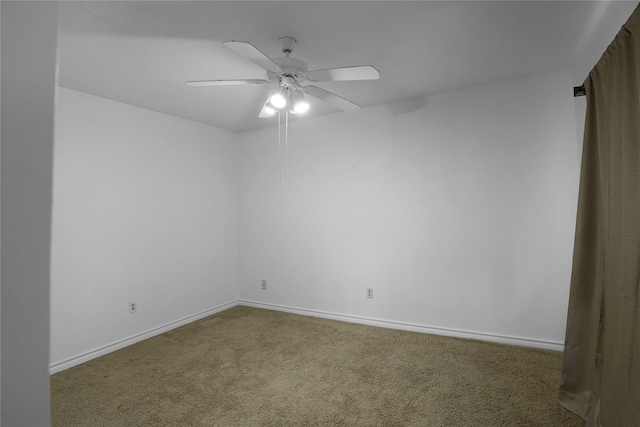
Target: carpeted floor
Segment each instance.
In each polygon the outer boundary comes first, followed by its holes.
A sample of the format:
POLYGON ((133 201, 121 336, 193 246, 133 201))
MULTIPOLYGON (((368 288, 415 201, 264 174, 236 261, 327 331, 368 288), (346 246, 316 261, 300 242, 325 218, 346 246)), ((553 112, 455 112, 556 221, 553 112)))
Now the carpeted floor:
POLYGON ((53 427, 146 426, 547 426, 584 426, 583 420, 557 405, 562 353, 386 329, 245 307, 235 307, 225 311, 52 376, 52 423, 53 427))

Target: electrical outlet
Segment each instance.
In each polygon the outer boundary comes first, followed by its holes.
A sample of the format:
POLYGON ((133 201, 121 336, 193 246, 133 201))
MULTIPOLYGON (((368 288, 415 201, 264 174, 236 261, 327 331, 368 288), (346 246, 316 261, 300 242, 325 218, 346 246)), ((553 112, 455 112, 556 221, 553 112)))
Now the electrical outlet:
POLYGON ((261 282, 261 286, 262 290, 266 290, 267 288, 267 284, 266 280, 262 280, 261 282))
POLYGON ((137 312, 137 303, 135 302, 130 302, 129 305, 129 314, 133 314, 137 312))
POLYGON ((369 299, 373 299, 373 288, 367 288, 367 298, 369 299))

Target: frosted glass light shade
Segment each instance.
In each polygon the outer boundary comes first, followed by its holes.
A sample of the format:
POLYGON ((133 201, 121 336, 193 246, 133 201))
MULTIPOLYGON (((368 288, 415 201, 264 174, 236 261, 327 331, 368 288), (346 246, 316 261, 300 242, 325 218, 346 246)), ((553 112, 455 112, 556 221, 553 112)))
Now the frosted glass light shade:
POLYGON ((267 116, 272 116, 276 114, 276 110, 268 105, 266 105, 263 110, 264 114, 267 116))
POLYGON ((269 100, 270 105, 278 109, 280 109, 286 106, 287 101, 285 96, 283 92, 284 92, 284 88, 280 88, 280 90, 272 95, 269 100))
POLYGON ((290 111, 294 114, 302 114, 309 110, 310 105, 306 101, 304 95, 301 91, 295 91, 292 96, 292 105, 290 111))

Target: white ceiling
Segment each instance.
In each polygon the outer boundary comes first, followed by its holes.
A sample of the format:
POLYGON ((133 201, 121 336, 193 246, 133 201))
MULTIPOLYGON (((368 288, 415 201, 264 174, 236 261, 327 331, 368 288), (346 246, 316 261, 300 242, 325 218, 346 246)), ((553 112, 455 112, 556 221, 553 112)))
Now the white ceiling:
MULTIPOLYGON (((225 40, 249 41, 270 57, 282 56, 276 40, 285 36, 297 38, 299 44, 292 55, 306 61, 311 70, 354 65, 373 65, 381 72, 379 81, 336 82, 316 84, 364 107, 532 75, 574 66, 595 32, 604 9, 617 8, 622 17, 628 17, 637 3, 524 1, 512 2, 340 1, 250 2, 163 1, 157 2, 81 2, 61 3, 59 84, 63 86, 121 102, 235 131, 241 131, 274 124, 276 119, 256 118, 269 91, 267 86, 185 87, 184 80, 264 78, 263 70, 222 45, 225 40)), ((307 115, 332 114, 340 111, 316 101, 307 115)))

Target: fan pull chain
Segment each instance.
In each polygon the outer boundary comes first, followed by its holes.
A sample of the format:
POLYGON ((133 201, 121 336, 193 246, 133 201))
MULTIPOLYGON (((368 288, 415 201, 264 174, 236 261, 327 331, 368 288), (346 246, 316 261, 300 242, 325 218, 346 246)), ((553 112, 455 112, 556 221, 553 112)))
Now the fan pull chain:
POLYGON ((284 177, 285 183, 287 178, 288 160, 288 121, 289 113, 290 112, 286 111, 285 116, 285 147, 284 168, 284 177))
POLYGON ((283 171, 282 158, 281 137, 281 114, 279 110, 278 113, 278 150, 279 164, 280 178, 281 184, 284 184, 283 171))
POLYGON ((283 155, 281 129, 282 121, 281 112, 278 112, 278 150, 279 158, 280 178, 281 184, 285 184, 287 177, 288 148, 288 112, 285 113, 285 130, 284 153, 284 160, 283 155))

